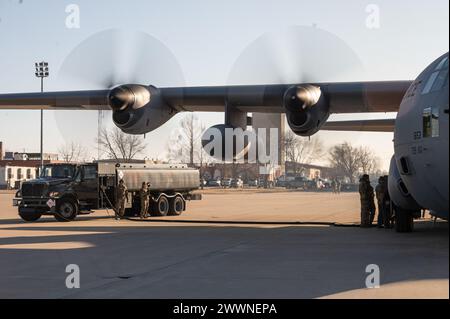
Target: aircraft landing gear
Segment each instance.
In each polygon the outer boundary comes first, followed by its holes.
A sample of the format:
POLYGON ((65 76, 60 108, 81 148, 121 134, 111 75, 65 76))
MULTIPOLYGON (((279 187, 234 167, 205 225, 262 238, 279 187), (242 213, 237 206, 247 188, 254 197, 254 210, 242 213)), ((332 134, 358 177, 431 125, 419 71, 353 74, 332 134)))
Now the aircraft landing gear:
POLYGON ((395 228, 397 232, 402 233, 409 233, 413 231, 414 229, 414 216, 412 211, 402 209, 396 206, 395 211, 395 228))

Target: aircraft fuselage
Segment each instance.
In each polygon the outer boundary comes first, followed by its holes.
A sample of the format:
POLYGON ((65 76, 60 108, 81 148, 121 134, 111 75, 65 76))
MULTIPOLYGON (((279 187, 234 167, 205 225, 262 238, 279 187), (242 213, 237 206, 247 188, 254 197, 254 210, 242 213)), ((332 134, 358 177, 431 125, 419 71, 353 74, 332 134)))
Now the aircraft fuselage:
POLYGON ((437 216, 448 219, 449 203, 449 91, 449 57, 448 53, 438 59, 425 69, 414 82, 404 97, 397 116, 394 138, 395 155, 396 163, 402 179, 409 193, 422 208, 430 209, 437 216))

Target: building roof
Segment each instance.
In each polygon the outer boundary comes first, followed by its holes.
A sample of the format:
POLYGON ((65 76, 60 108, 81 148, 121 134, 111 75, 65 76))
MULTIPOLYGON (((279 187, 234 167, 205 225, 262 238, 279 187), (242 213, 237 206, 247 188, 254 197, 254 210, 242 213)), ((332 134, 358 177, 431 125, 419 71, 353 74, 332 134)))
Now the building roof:
MULTIPOLYGON (((10 166, 13 167, 27 167, 34 168, 40 166, 41 162, 40 160, 1 160, 0 163, 0 167, 10 166)), ((55 161, 44 160, 44 164, 56 163, 55 162, 55 161)))
POLYGON ((298 163, 294 162, 286 161, 285 164, 287 166, 294 165, 298 165, 296 166, 306 168, 313 169, 331 169, 330 167, 317 165, 311 164, 298 163))

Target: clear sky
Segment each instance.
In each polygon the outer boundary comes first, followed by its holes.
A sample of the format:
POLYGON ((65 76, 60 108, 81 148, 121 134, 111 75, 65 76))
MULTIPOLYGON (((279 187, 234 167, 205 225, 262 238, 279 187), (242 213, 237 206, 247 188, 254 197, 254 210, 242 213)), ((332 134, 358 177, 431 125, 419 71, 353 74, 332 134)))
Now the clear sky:
MULTIPOLYGON (((313 26, 332 33, 352 49, 365 70, 347 81, 413 79, 430 63, 449 49, 449 0, 416 1, 352 0, 343 1, 327 0, 304 1, 300 0, 253 0, 227 1, 193 0, 189 1, 173 0, 160 1, 54 0, 0 0, 0 93, 39 91, 39 82, 34 76, 34 62, 45 58, 51 65, 51 77, 45 81, 45 90, 79 89, 80 83, 60 79, 60 68, 67 57, 81 42, 98 32, 112 28, 129 31, 143 31, 157 39, 171 51, 181 70, 186 85, 224 85, 236 80, 231 76, 235 62, 255 39, 268 32, 275 33, 292 26, 313 26), (80 10, 80 29, 71 29, 66 27, 66 6, 76 4, 80 10), (365 11, 369 4, 375 4, 379 10, 379 28, 368 28, 366 22, 369 13, 365 11)), ((45 112, 45 152, 55 152, 64 142, 80 141, 95 154, 96 113, 73 112, 58 116, 53 112, 45 112)), ((39 151, 39 111, 0 111, 0 140, 4 141, 7 151, 39 151)), ((383 167, 387 169, 389 159, 393 152, 391 133, 335 133, 322 132, 318 134, 327 146, 349 140, 356 144, 370 145, 383 160, 383 167)), ((176 127, 182 115, 178 115, 166 125, 146 137, 149 145, 146 156, 162 158, 166 150, 167 139, 176 127)), ((223 121, 223 114, 199 114, 206 126, 217 124, 223 121)), ((319 81, 333 81, 321 69, 319 81)), ((177 78, 172 85, 179 85, 181 79, 177 78)), ((334 118, 351 118, 348 116, 339 116, 334 118)), ((89 64, 89 68, 95 69, 95 65, 89 64)), ((159 78, 149 77, 157 82, 159 78)))

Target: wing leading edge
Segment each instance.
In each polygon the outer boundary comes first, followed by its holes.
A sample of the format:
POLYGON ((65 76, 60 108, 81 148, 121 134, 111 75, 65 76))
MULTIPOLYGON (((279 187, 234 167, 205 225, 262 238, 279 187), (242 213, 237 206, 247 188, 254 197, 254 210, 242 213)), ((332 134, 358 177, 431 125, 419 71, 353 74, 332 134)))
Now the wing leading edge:
MULTIPOLYGON (((227 103, 242 112, 275 113, 284 113, 283 100, 285 92, 294 85, 256 85, 253 86, 194 87, 178 88, 170 88, 162 89, 163 96, 170 105, 181 111, 223 112, 227 103)), ((413 81, 389 81, 387 82, 363 82, 341 83, 318 83, 313 85, 320 87, 322 92, 328 99, 331 113, 390 112, 397 112, 401 102, 413 81)))
POLYGON ((40 109, 53 110, 109 110, 108 101, 108 95, 111 90, 95 90, 91 91, 76 91, 56 92, 34 93, 1 94, 0 95, 0 109, 36 110, 40 109))

